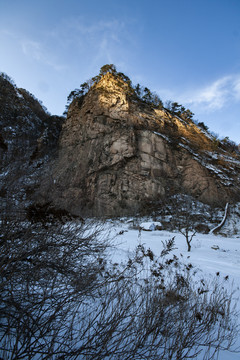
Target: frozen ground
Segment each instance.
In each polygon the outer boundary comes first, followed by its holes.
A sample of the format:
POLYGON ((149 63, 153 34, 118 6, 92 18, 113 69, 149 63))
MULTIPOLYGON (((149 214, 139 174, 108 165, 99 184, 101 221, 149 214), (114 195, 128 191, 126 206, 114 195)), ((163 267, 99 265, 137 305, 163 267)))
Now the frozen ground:
MULTIPOLYGON (((151 249, 157 257, 162 249, 162 241, 175 237, 175 248, 174 253, 184 262, 190 263, 199 270, 199 273, 203 274, 205 279, 212 279, 218 272, 223 281, 223 286, 234 290, 234 300, 236 300, 238 310, 240 313, 240 305, 239 301, 240 295, 240 238, 235 235, 235 237, 216 236, 212 234, 208 235, 197 233, 194 237, 191 244, 192 246, 191 252, 187 252, 187 245, 184 236, 178 233, 161 230, 151 231, 138 230, 137 225, 133 226, 133 223, 126 219, 119 221, 112 222, 113 228, 113 232, 116 236, 114 242, 116 246, 113 251, 113 262, 120 262, 128 257, 133 252, 137 245, 142 244, 151 249)), ((240 360, 240 353, 221 352, 219 355, 219 360, 240 360)), ((236 343, 240 346, 240 333, 236 343)))

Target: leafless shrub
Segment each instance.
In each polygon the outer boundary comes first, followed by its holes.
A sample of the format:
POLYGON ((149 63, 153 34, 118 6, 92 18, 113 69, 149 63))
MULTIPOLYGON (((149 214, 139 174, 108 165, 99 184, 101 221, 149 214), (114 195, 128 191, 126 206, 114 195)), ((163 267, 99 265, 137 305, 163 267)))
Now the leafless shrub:
POLYGON ((74 304, 82 301, 85 296, 91 296, 92 289, 96 287, 98 273, 104 265, 102 260, 102 254, 106 246, 103 241, 99 239, 100 228, 95 224, 76 225, 72 223, 47 227, 39 223, 32 224, 26 221, 20 223, 6 218, 1 220, 1 232, 0 245, 1 249, 0 262, 0 289, 0 313, 1 317, 0 332, 1 336, 0 340, 2 355, 12 359, 31 358, 36 354, 41 354, 42 358, 48 353, 52 353, 51 347, 56 348, 51 343, 59 340, 59 333, 63 334, 63 325, 74 304))
POLYGON ((6 218, 1 220, 0 257, 0 357, 7 359, 51 359, 56 360, 99 359, 182 359, 195 358, 201 351, 204 359, 213 359, 220 348, 231 349, 237 330, 231 303, 231 295, 222 290, 221 284, 216 283, 213 288, 203 282, 198 285, 192 279, 193 273, 191 264, 183 265, 171 251, 174 246, 174 239, 164 246, 164 250, 158 259, 150 249, 146 249, 141 244, 136 250, 135 255, 123 264, 113 264, 107 260, 104 232, 91 223, 77 226, 74 224, 41 226, 41 223, 13 222, 6 218))

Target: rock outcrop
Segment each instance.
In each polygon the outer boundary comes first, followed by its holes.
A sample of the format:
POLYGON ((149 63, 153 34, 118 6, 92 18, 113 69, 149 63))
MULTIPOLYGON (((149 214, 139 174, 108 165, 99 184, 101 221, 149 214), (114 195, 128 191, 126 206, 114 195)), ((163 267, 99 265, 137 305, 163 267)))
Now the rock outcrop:
POLYGON ((44 203, 50 201, 55 207, 67 210, 74 214, 116 216, 126 214, 133 214, 150 205, 156 204, 167 196, 177 193, 185 193, 211 205, 222 205, 231 200, 239 200, 239 173, 240 167, 239 156, 234 158, 224 150, 215 151, 213 138, 190 120, 175 116, 165 109, 158 110, 140 101, 129 98, 126 83, 107 72, 99 82, 93 85, 82 101, 77 98, 73 101, 69 108, 67 119, 63 126, 59 143, 58 155, 53 165, 50 176, 42 182, 41 190, 37 197, 37 201, 44 203))
POLYGON ((16 86, 6 74, 1 73, 0 76, 0 211, 4 206, 7 210, 11 207, 16 210, 20 205, 24 207, 28 199, 28 193, 34 193, 44 171, 46 164, 55 153, 58 143, 58 139, 61 129, 63 118, 56 116, 51 116, 36 98, 26 90, 17 88, 16 86))

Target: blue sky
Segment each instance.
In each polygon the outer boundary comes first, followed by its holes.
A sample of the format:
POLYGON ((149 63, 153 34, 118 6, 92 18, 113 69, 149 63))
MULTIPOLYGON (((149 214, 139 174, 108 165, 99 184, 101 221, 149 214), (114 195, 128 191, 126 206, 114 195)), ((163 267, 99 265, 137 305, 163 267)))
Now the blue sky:
POLYGON ((97 74, 101 66, 107 63, 114 63, 118 70, 129 76, 135 84, 139 83, 157 92, 163 101, 169 100, 176 101, 195 112, 195 119, 202 121, 221 137, 228 136, 237 143, 240 143, 240 0, 75 0, 0 0, 0 70, 12 77, 18 87, 25 88, 41 100, 52 114, 63 114, 68 94, 86 80, 97 74))

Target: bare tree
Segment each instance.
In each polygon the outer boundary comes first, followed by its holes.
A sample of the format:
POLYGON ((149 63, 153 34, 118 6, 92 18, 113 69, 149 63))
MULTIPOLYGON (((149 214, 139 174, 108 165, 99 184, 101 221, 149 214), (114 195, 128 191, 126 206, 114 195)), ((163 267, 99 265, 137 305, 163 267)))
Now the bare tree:
POLYGON ((180 233, 184 236, 187 244, 188 250, 189 253, 191 250, 191 243, 196 233, 196 231, 194 228, 194 224, 192 220, 192 218, 191 209, 189 208, 181 214, 181 219, 178 225, 178 229, 180 233))
POLYGON ((176 195, 170 198, 169 198, 165 205, 165 209, 167 209, 171 215, 171 221, 172 229, 180 232, 185 238, 187 244, 187 248, 190 253, 191 250, 191 244, 196 232, 195 228, 196 224, 203 217, 199 214, 200 206, 194 199, 189 196, 185 195, 176 195), (198 213, 198 215, 195 214, 198 213))

